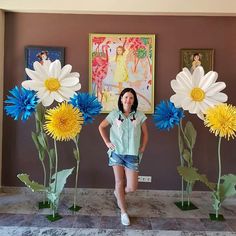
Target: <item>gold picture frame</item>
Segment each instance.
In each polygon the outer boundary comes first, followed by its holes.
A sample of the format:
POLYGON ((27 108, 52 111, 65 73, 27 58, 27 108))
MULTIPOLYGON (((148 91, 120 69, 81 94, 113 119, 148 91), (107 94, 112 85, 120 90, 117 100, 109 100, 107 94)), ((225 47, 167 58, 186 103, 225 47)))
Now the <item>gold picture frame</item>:
POLYGON ((205 73, 209 72, 209 71, 213 70, 214 60, 214 49, 182 49, 180 50, 181 62, 181 71, 182 69, 182 68, 187 67, 191 72, 192 73, 195 68, 200 65, 204 68, 205 73))
POLYGON ((139 104, 138 109, 147 114, 152 114, 154 111, 154 70, 155 48, 155 34, 99 34, 91 33, 89 36, 89 91, 96 96, 103 106, 102 113, 107 113, 116 108, 119 95, 122 90, 127 87, 132 87, 137 93, 139 104))

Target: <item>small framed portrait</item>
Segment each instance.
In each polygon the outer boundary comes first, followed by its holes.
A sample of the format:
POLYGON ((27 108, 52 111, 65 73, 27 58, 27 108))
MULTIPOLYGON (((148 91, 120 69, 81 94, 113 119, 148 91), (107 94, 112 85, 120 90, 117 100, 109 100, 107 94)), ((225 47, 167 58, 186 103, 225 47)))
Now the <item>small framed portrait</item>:
POLYGON ((132 87, 137 93, 139 104, 138 109, 148 114, 154 113, 154 70, 155 62, 154 64, 155 52, 155 35, 151 34, 90 34, 89 41, 89 91, 96 96, 103 106, 102 110, 103 114, 109 112, 116 107, 119 95, 122 90, 127 87, 132 87))
POLYGON ((192 73, 196 67, 201 66, 204 68, 205 73, 209 72, 209 71, 213 70, 214 54, 214 50, 212 49, 182 49, 180 50, 181 58, 181 69, 185 67, 187 67, 190 71, 192 73))
POLYGON ((37 61, 42 64, 46 62, 47 61, 55 61, 57 58, 61 63, 63 67, 64 63, 64 47, 56 47, 38 46, 28 46, 26 47, 25 48, 25 67, 31 69, 33 69, 33 64, 36 60, 37 61))

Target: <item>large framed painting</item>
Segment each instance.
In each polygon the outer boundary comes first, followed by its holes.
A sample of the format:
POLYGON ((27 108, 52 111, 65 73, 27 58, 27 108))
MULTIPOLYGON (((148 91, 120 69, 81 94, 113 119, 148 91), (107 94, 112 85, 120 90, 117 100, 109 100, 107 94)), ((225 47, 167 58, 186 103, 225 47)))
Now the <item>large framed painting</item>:
POLYGON ((62 66, 64 66, 64 47, 56 47, 38 46, 28 46, 26 47, 25 48, 25 67, 30 68, 28 69, 33 69, 33 63, 36 61, 40 62, 42 64, 47 61, 53 61, 57 59, 61 61, 62 66))
POLYGON ((197 66, 202 66, 204 69, 205 73, 209 72, 209 71, 213 70, 214 51, 213 49, 182 49, 180 50, 181 58, 181 69, 185 67, 187 67, 191 72, 192 73, 197 66))
POLYGON ((97 96, 98 100, 103 104, 102 112, 105 113, 109 112, 117 107, 117 103, 120 92, 127 87, 132 87, 137 93, 139 104, 138 109, 148 114, 154 113, 154 71, 155 39, 155 35, 151 34, 90 34, 89 37, 89 88, 90 92, 97 96))

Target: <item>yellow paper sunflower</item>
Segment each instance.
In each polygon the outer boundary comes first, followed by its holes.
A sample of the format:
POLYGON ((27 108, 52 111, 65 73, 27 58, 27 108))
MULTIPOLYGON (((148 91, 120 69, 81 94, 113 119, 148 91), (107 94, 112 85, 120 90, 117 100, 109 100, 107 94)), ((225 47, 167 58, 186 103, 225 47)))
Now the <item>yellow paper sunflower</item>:
POLYGON ((218 136, 227 138, 229 141, 229 138, 234 138, 236 135, 236 107, 231 105, 225 104, 220 104, 210 108, 207 110, 204 122, 205 126, 209 127, 211 132, 218 136))
POLYGON ((47 110, 46 113, 45 117, 46 121, 45 122, 44 128, 47 134, 51 136, 54 139, 58 141, 67 141, 73 139, 76 135, 80 133, 82 126, 83 122, 83 118, 82 114, 78 108, 74 108, 71 104, 64 102, 55 108, 47 110))

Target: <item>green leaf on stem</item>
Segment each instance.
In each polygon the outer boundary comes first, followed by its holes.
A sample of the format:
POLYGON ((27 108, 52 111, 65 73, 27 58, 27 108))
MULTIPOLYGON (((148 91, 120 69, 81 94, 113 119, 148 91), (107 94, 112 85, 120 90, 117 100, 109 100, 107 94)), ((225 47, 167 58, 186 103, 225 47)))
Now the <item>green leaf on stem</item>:
POLYGON ((226 197, 230 197, 236 195, 236 188, 235 190, 236 184, 236 175, 230 174, 226 175, 225 175, 221 177, 221 180, 223 180, 223 182, 220 187, 220 193, 221 203, 226 197))
POLYGON ((73 149, 73 153, 76 160, 79 161, 80 160, 80 156, 79 149, 77 151, 74 147, 73 149))
POLYGON ((184 132, 187 139, 188 140, 187 145, 189 149, 193 149, 194 145, 195 145, 197 133, 193 125, 190 121, 188 121, 184 129, 184 132))
POLYGON ((206 175, 202 175, 198 173, 198 169, 193 167, 189 167, 179 166, 177 168, 179 174, 183 177, 186 182, 194 183, 196 181, 200 181, 204 183, 209 189, 214 190, 215 184, 208 181, 206 175))
POLYGON ((29 175, 25 174, 18 174, 17 177, 28 187, 34 192, 38 191, 39 192, 43 192, 47 191, 47 188, 46 188, 42 185, 34 181, 32 181, 29 179, 29 175))
POLYGON ((184 159, 188 164, 189 166, 192 161, 191 160, 191 155, 189 151, 190 150, 184 149, 183 153, 183 157, 184 159))

